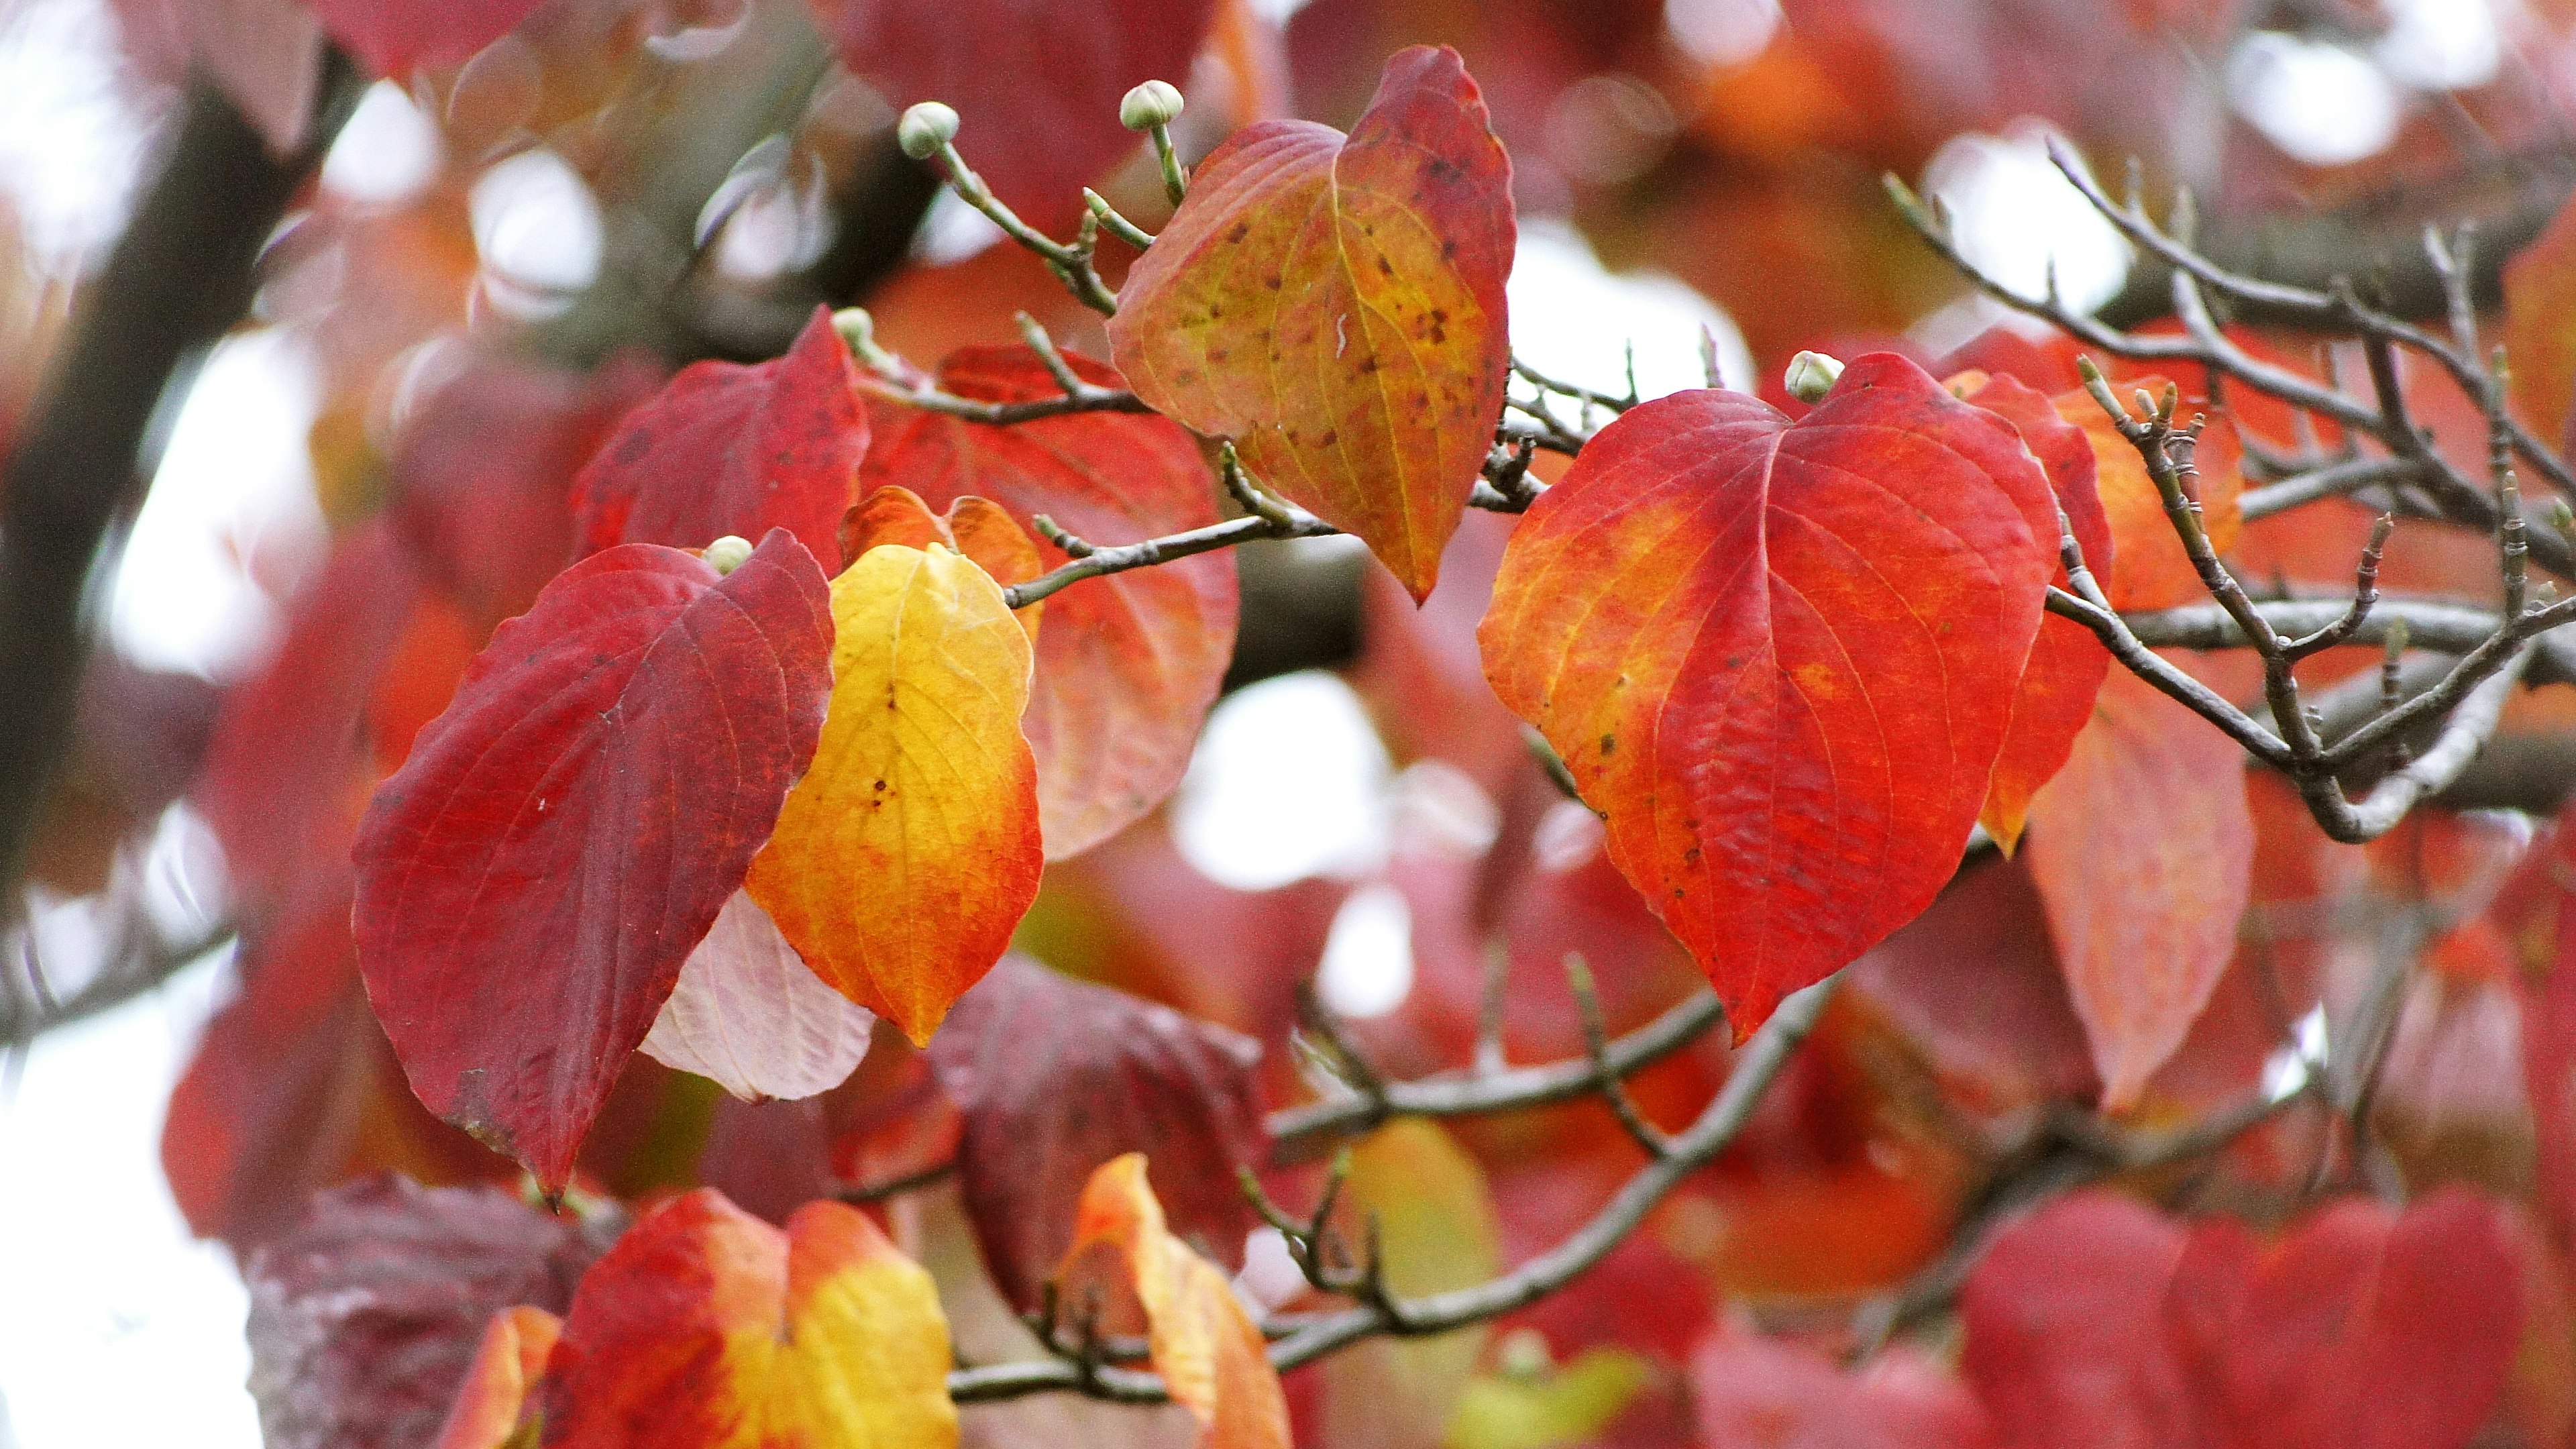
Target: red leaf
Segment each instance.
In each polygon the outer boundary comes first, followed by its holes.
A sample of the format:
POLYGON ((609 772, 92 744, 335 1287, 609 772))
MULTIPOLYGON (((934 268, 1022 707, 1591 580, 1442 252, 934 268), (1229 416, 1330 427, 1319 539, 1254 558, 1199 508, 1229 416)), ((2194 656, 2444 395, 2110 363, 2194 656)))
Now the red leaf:
POLYGON ((626 418, 573 484, 578 552, 585 555, 625 542, 698 549, 724 534, 756 539, 772 528, 786 528, 819 560, 838 560, 838 528, 853 498, 853 476, 869 445, 868 419, 856 393, 857 371, 826 310, 820 307, 786 355, 750 367, 708 360, 690 365, 626 418))
POLYGON ((460 63, 514 28, 538 6, 539 0, 312 0, 326 30, 376 74, 401 82, 418 66, 460 63))
MULTIPOLYGON (((2113 660, 2093 632, 2076 622, 2053 614, 2043 617, 2014 697, 2012 718, 1990 782, 1981 821, 2007 854, 2018 844, 2032 795, 2065 764, 2113 660)), ((2114 565, 2114 542, 2095 484, 2096 456, 2084 431, 2064 421, 2047 396, 2009 376, 1997 376, 1966 399, 2012 422, 2043 467, 2091 572, 2107 578, 2114 565)), ((2052 582, 2066 588, 2069 579, 2061 563, 2052 582)))
POLYGON ((2245 794, 2243 753, 2232 739, 2124 670, 2107 682, 2066 766, 2032 801, 2028 863, 2046 907, 2057 954, 2103 1082, 2103 1103, 2116 1111, 2133 1105, 2153 1071, 2178 1048, 2229 964, 2249 893, 2255 833, 2245 794))
POLYGON ((2067 1443, 2141 1449, 2191 1444, 2197 1412, 2183 1369, 2166 1349, 2162 1316, 2167 1287, 2186 1247, 2186 1229, 2133 1200, 2105 1193, 2081 1193, 2060 1199, 1999 1233, 1966 1282, 1960 1302, 1968 1337, 1960 1366, 1992 1417, 1999 1449, 2054 1449, 2067 1443))
POLYGON ((794 538, 776 530, 729 577, 679 551, 637 544, 592 557, 558 577, 526 616, 504 625, 401 770, 381 787, 360 830, 355 928, 370 996, 421 1099, 435 1111, 527 1164, 550 1190, 564 1183, 574 1149, 627 1056, 647 1033, 689 955, 738 886, 818 740, 828 689, 832 632, 822 571, 794 538))
POLYGON ((1183 84, 1218 8, 1214 0, 1012 0, 976 5, 923 5, 911 0, 811 0, 818 22, 852 72, 876 85, 897 109, 928 99, 945 102, 960 111, 959 149, 1004 203, 1041 225, 1078 214, 1081 188, 1139 149, 1142 139, 1119 124, 1119 103, 1127 89, 1150 78, 1183 84))
POLYGON ((1722 1330, 1704 1340, 1692 1359, 1692 1380, 1704 1449, 1983 1449, 1993 1441, 1980 1408, 1964 1387, 1914 1351, 1899 1345, 1879 1354, 1865 1370, 1847 1373, 1818 1352, 1791 1343, 1722 1330))
POLYGON ((1254 473, 1285 496, 1365 541, 1419 601, 1431 592, 1445 546, 1491 447, 1509 362, 1504 285, 1516 243, 1508 158, 1491 134, 1482 95, 1453 50, 1413 47, 1391 58, 1375 100, 1348 137, 1307 121, 1265 121, 1238 131, 1197 169, 1187 201, 1128 275, 1109 329, 1114 359, 1142 399, 1204 435, 1233 438, 1254 473))
POLYGON ((496 1189, 425 1189, 389 1174, 350 1184, 315 1198, 308 1218, 292 1233, 254 1255, 247 1266, 252 1387, 270 1449, 338 1449, 361 1445, 431 1444, 474 1357, 488 1318, 508 1305, 527 1304, 559 1312, 569 1304, 575 1283, 603 1246, 575 1224, 553 1219, 496 1189))
POLYGON ((1128 1152, 1144 1152, 1164 1168, 1173 1227, 1232 1270, 1240 1268, 1246 1234, 1259 1225, 1237 1184, 1236 1167, 1261 1165, 1267 1155, 1252 1073, 1260 1052, 1248 1039, 1125 994, 1067 979, 1026 956, 1009 956, 966 996, 928 1049, 942 1087, 964 1115, 957 1160, 961 1191, 997 1288, 1018 1308, 1038 1305, 1040 1286, 1071 1245, 1074 1210, 1094 1169, 1128 1152))
POLYGON ((1853 361, 1829 399, 1796 425, 1749 396, 1702 390, 1647 403, 1604 428, 1514 532, 1480 640, 1495 693, 1548 736, 1592 804, 1608 814, 1610 854, 1715 982, 1739 1037, 1761 1024, 1782 995, 1827 976, 1923 909, 1952 875, 1983 800, 2052 569, 2055 506, 2040 468, 2008 425, 1951 397, 1910 362, 1884 353, 1853 361))
MULTIPOLYGON (((1178 783, 1233 653, 1238 592, 1232 561, 1212 554, 1078 583, 1045 601, 1049 623, 1039 632, 1033 699, 1022 723, 1038 760, 1042 831, 1050 858, 1071 857, 1121 830, 1162 801, 1178 783)), ((1100 544, 1128 543, 1215 523, 1214 479, 1189 434, 1161 416, 1094 413, 995 427, 884 403, 870 404, 876 442, 860 472, 862 494, 901 485, 939 509, 969 495, 994 499, 1026 529, 1041 512, 1078 537, 1100 544)), ((967 348, 945 359, 939 385, 964 398, 1009 402, 1053 396, 1061 390, 1027 348, 967 348)), ((1067 359, 1086 381, 1121 386, 1116 372, 1079 356, 1067 359)), ((1067 559, 1053 544, 1040 545, 1049 568, 1067 559)))

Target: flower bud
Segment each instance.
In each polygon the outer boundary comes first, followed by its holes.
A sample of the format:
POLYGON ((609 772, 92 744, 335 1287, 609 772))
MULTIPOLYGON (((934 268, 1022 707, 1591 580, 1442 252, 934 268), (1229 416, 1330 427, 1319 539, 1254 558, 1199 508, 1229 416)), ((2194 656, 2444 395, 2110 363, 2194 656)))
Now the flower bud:
POLYGON ((926 101, 911 106, 902 114, 897 127, 897 137, 904 154, 916 160, 928 160, 954 139, 959 127, 959 116, 951 106, 935 101, 926 101))
POLYGON ((1842 373, 1845 364, 1831 356, 1813 351, 1801 351, 1794 356, 1787 368, 1784 381, 1787 392, 1800 401, 1812 405, 1822 401, 1842 373))
POLYGON ((720 576, 728 575, 750 557, 755 547, 747 540, 739 536, 724 535, 711 542, 702 552, 702 557, 720 576))
POLYGON ((1131 131, 1143 132, 1158 126, 1168 126, 1183 113, 1184 97, 1175 87, 1158 78, 1141 83, 1129 90, 1121 101, 1120 122, 1131 131))

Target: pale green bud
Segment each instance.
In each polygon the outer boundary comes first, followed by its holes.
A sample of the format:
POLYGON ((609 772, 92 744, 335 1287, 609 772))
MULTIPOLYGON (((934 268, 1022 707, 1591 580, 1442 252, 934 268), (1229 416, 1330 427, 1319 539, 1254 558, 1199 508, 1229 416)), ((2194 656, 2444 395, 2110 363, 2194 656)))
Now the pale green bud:
POLYGON ((730 574, 752 555, 755 546, 741 536, 725 535, 716 539, 703 550, 702 557, 721 576, 730 574))
POLYGON ((1801 351, 1794 356, 1786 370, 1784 382, 1787 392, 1800 401, 1811 405, 1822 401, 1842 373, 1845 364, 1831 356, 1813 351, 1801 351))
POLYGON ((1184 98, 1177 88, 1162 80, 1154 79, 1143 82, 1128 91, 1121 102, 1120 117, 1122 124, 1132 131, 1144 132, 1158 126, 1168 126, 1184 112, 1184 98))
POLYGON ((935 155, 955 137, 959 128, 959 116, 951 106, 935 101, 925 101, 912 106, 903 113, 897 125, 897 137, 904 154, 916 160, 925 160, 935 155))

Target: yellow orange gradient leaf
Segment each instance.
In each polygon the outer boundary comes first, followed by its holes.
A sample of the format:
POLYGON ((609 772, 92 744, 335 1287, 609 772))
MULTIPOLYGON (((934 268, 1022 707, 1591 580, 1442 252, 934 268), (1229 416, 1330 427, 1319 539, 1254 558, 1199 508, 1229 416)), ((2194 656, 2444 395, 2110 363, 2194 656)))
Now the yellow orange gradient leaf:
POLYGON ((670 1449, 954 1449, 959 1429, 945 1379, 953 1360, 947 1324, 930 1275, 900 1254, 861 1212, 833 1201, 812 1202, 792 1214, 783 1233, 706 1188, 679 1197, 638 1223, 585 1276, 574 1296, 552 1364, 546 1399, 548 1443, 652 1444, 670 1449))
POLYGON ((530 1394, 542 1378, 561 1331, 561 1321, 542 1308, 521 1305, 502 1310, 489 1323, 433 1449, 514 1449, 535 1444, 542 1431, 541 1422, 526 1413, 530 1394))
MULTIPOLYGON (((1027 582, 1045 571, 1044 560, 1034 541, 999 503, 972 495, 955 498, 945 515, 934 514, 919 495, 901 486, 879 487, 849 509, 839 531, 844 564, 854 563, 872 547, 894 543, 920 549, 936 541, 969 558, 1003 587, 1027 582)), ((1015 612, 1034 643, 1045 603, 1038 600, 1015 612)))
POLYGON ((1077 1206, 1075 1239, 1058 1274, 1060 1281, 1096 1260, 1095 1250, 1109 1250, 1124 1260, 1146 1319, 1149 1356, 1172 1397, 1200 1422, 1204 1449, 1286 1449, 1291 1440, 1285 1399, 1260 1329, 1243 1310, 1224 1273, 1172 1235, 1150 1186, 1144 1154, 1129 1153, 1102 1164, 1092 1175, 1077 1206))
POLYGON ((895 1022, 916 1043, 925 1043, 956 999, 998 961, 1036 892, 1043 863, 1033 755, 1019 724, 1031 687, 1032 649, 994 580, 971 560, 933 541, 925 548, 888 544, 871 548, 832 583, 833 693, 814 761, 787 799, 770 842, 754 860, 745 886, 814 971, 852 1000, 895 1022))

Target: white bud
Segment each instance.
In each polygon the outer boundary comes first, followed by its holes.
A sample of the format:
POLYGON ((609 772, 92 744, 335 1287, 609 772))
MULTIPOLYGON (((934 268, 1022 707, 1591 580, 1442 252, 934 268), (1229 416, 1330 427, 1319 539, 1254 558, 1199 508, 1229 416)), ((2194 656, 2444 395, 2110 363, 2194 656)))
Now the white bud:
POLYGON ((721 576, 730 574, 752 555, 755 546, 740 536, 726 535, 716 539, 702 551, 702 558, 721 576))
POLYGON ((1800 401, 1812 405, 1822 401, 1842 373, 1845 364, 1831 356, 1813 351, 1801 351, 1794 356, 1787 368, 1784 381, 1787 392, 1800 401))
POLYGON ((951 106, 935 101, 926 101, 911 106, 902 114, 897 127, 897 137, 904 154, 916 160, 925 160, 935 155, 956 136, 960 124, 958 114, 951 106))
POLYGON ((1129 90, 1121 101, 1120 122, 1131 131, 1146 131, 1158 126, 1168 126, 1183 113, 1184 98, 1177 88, 1162 80, 1152 79, 1141 83, 1129 90))

